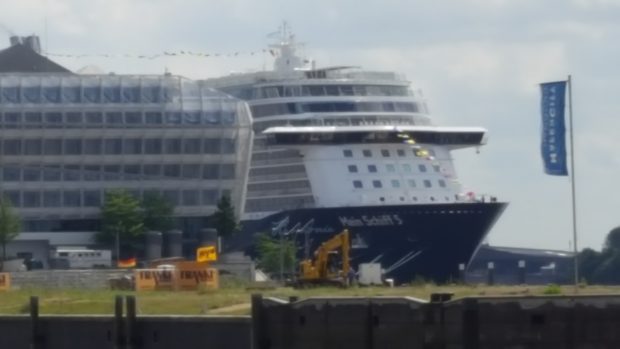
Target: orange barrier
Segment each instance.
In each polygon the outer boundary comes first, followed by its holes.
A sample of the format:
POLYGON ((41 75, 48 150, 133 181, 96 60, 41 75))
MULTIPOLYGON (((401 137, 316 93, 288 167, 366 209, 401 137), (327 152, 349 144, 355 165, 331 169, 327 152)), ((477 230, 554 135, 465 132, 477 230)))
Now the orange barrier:
POLYGON ((9 273, 0 273, 0 291, 6 291, 10 290, 11 286, 11 278, 9 273))

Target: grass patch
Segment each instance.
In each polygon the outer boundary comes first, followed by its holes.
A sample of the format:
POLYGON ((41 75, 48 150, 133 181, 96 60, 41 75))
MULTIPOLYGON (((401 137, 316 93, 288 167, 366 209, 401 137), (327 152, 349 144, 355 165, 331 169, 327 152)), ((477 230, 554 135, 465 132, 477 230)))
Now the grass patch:
MULTIPOLYGON (((554 294, 570 295, 575 292, 574 286, 516 286, 448 285, 418 284, 406 287, 387 288, 383 287, 354 287, 347 289, 319 287, 300 290, 282 287, 259 289, 248 284, 231 282, 222 286, 220 290, 207 290, 172 292, 166 291, 136 292, 103 290, 53 289, 30 289, 16 290, 0 293, 0 314, 29 314, 29 296, 39 296, 40 314, 113 314, 115 295, 136 295, 138 314, 162 315, 167 314, 192 315, 210 314, 233 315, 245 315, 250 313, 248 305, 252 293, 260 293, 267 297, 276 297, 286 299, 294 295, 301 299, 312 297, 348 297, 392 296, 396 297, 407 296, 429 300, 431 293, 447 292, 454 293, 455 298, 470 296, 520 296, 554 294)), ((620 292, 620 287, 586 286, 579 289, 579 294, 611 294, 620 292)))

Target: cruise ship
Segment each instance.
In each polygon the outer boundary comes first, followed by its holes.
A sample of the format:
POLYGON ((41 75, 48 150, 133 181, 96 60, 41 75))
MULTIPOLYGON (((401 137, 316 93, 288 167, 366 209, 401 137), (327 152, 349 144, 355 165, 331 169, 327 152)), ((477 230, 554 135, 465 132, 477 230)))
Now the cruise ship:
POLYGON ((453 150, 486 145, 487 130, 477 127, 443 127, 434 125, 421 92, 414 92, 405 78, 395 73, 370 71, 351 66, 317 68, 315 63, 296 55, 297 43, 285 23, 280 29, 277 42, 268 49, 275 57, 273 70, 236 74, 205 80, 203 84, 247 101, 250 106, 255 133, 243 217, 244 232, 228 245, 228 249, 250 251, 255 232, 270 232, 296 241, 301 255, 315 249, 319 244, 345 228, 349 228, 352 235, 352 265, 356 268, 361 263, 380 263, 386 278, 392 278, 398 283, 406 283, 420 277, 441 282, 458 276, 459 270, 468 264, 477 249, 507 205, 494 197, 465 190, 453 165, 452 156, 453 150))

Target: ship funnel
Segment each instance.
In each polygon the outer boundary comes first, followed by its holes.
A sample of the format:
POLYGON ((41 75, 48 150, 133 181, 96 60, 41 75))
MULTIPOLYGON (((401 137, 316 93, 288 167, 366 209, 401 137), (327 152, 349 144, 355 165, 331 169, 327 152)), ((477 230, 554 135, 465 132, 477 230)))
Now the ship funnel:
POLYGON ((38 36, 34 35, 23 37, 13 35, 13 36, 10 37, 10 42, 11 46, 22 45, 29 48, 35 52, 39 54, 41 53, 41 49, 40 40, 38 36))

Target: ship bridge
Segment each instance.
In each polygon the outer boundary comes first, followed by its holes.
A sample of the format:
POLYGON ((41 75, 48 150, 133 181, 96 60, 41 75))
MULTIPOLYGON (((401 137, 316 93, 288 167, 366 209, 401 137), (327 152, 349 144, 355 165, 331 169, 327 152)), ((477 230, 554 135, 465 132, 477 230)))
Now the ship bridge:
POLYGON ((414 147, 418 144, 446 146, 450 148, 460 148, 478 146, 486 144, 486 129, 478 127, 446 127, 424 126, 385 126, 375 125, 373 126, 336 126, 296 127, 272 127, 262 132, 267 136, 268 145, 302 146, 315 145, 362 144, 408 144, 414 147))

